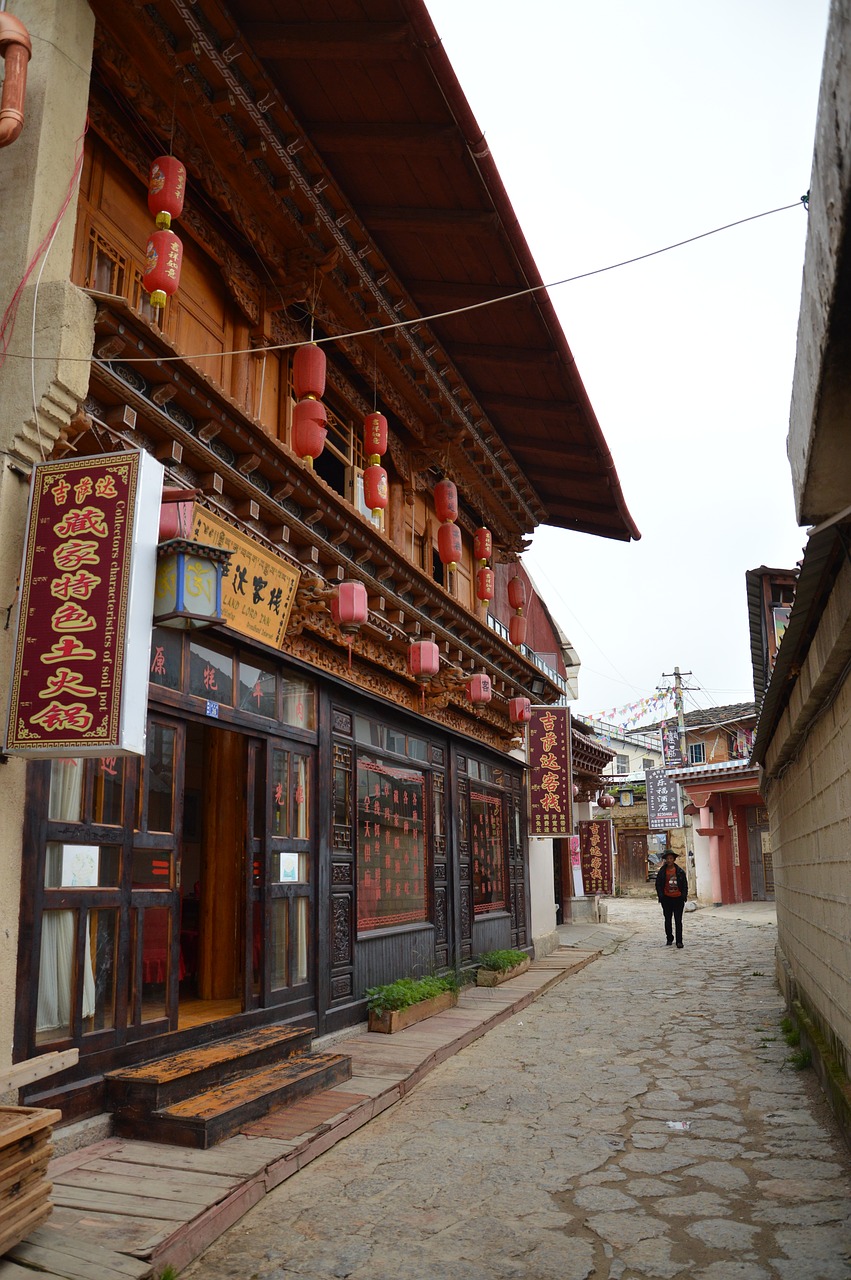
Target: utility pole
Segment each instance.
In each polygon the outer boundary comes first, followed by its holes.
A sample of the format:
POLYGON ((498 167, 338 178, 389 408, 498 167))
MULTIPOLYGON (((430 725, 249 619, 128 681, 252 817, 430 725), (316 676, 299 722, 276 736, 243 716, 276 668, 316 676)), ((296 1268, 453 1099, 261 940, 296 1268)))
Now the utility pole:
POLYGON ((681 760, 684 766, 688 764, 685 727, 684 723, 683 686, 682 679, 683 675, 690 676, 692 672, 681 673, 679 667, 675 667, 673 673, 662 673, 662 679, 674 679, 674 699, 677 716, 678 726, 679 745, 681 760))

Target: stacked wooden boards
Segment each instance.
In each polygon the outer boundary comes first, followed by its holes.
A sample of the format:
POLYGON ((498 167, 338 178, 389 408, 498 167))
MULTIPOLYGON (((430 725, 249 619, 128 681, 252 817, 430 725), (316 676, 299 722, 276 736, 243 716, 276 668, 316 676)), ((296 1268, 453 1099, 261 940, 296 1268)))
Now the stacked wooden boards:
POLYGON ((51 1137, 53 1125, 61 1119, 61 1111, 48 1109, 19 1107, 0 1107, 0 1255, 18 1243, 49 1216, 51 1209, 49 1194, 51 1185, 47 1177, 47 1166, 52 1150, 51 1137))

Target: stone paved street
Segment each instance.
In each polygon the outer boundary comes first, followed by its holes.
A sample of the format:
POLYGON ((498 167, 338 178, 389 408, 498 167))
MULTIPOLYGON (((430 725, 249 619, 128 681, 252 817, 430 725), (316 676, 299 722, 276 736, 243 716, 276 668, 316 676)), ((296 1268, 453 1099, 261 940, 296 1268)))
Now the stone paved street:
POLYGON ((811 1070, 795 1071, 780 1027, 781 1001, 773 979, 774 915, 760 905, 702 910, 685 917, 685 949, 665 948, 661 913, 655 901, 614 900, 607 925, 594 932, 608 953, 435 1070, 411 1095, 271 1193, 183 1274, 198 1280, 354 1277, 358 1280, 564 1280, 693 1277, 703 1280, 844 1280, 851 1277, 851 1163, 831 1126, 811 1070))

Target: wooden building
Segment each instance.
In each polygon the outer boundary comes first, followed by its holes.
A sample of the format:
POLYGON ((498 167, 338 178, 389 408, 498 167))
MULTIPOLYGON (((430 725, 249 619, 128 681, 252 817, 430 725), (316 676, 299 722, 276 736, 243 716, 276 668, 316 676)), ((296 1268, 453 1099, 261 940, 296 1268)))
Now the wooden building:
POLYGON ((4 295, 22 283, 16 359, 2 366, 3 447, 16 466, 4 479, 3 601, 14 593, 29 466, 41 457, 87 457, 138 447, 163 463, 170 513, 233 551, 224 594, 252 594, 254 606, 204 630, 154 627, 150 651, 147 756, 9 761, 1 819, 16 836, 6 857, 22 896, 4 907, 18 944, 13 1057, 77 1045, 81 1065, 65 1077, 59 1100, 68 1115, 98 1107, 104 1071, 234 1029, 296 1019, 325 1034, 362 1018, 364 988, 403 975, 463 964, 490 947, 531 947, 524 771, 508 703, 514 696, 555 703, 564 695, 564 675, 506 632, 512 620, 478 597, 474 533, 490 530, 494 562, 515 563, 540 522, 622 540, 637 537, 604 439, 495 167, 421 0, 126 0, 20 0, 15 10, 34 38, 24 132, 0 157, 7 238, 20 228, 20 244, 0 258, 4 295), (178 290, 157 311, 142 284, 153 221, 147 198, 151 160, 172 154, 186 166, 185 206, 173 225, 184 250, 178 290), (310 466, 296 448, 293 355, 313 337, 327 355, 325 447, 310 466), (372 508, 364 489, 364 419, 377 410, 388 418, 386 509, 372 508), (445 478, 457 487, 460 554, 445 563, 434 487, 445 478), (363 584, 369 616, 352 631, 338 626, 332 607, 342 583, 363 584), (409 647, 420 640, 437 644, 440 671, 426 683, 410 674, 409 647), (44 233, 56 235, 40 287, 32 263, 44 233), (492 700, 474 705, 469 683, 484 674, 492 700), (28 324, 39 350, 33 396, 28 324))

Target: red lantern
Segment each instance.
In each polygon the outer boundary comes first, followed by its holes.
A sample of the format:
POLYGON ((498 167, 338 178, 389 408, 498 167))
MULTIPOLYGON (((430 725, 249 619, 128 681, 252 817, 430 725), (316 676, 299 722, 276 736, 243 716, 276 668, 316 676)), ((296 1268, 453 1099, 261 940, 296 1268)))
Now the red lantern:
POLYGON ((312 342, 297 348, 293 356, 292 369, 293 389, 298 400, 308 397, 319 399, 324 394, 326 378, 326 358, 323 349, 312 342))
POLYGON ((430 641, 416 641, 411 643, 408 650, 408 670, 418 681, 426 681, 439 673, 440 658, 437 644, 430 641))
POLYGON ((489 602, 494 597, 494 573, 490 568, 484 567, 477 570, 476 581, 476 590, 477 598, 482 601, 489 602))
POLYGON ((454 569, 457 562, 461 557, 463 551, 461 532, 456 524, 448 522, 441 525, 438 531, 438 550, 441 561, 444 565, 454 569))
POLYGON ((186 180, 186 171, 184 165, 172 155, 165 155, 153 160, 150 167, 148 183, 148 207, 159 229, 169 229, 172 219, 179 218, 183 210, 186 180))
POLYGON ((371 458, 375 455, 383 455, 387 449, 388 425, 386 417, 382 413, 374 412, 367 415, 364 420, 363 426, 365 454, 371 458))
POLYGON ((524 697, 517 697, 509 700, 509 715, 512 723, 528 723, 531 719, 531 703, 529 699, 524 697))
POLYGON ((474 558, 480 561, 484 561, 491 558, 493 549, 493 541, 491 533, 487 528, 482 527, 477 530, 474 535, 474 558))
POLYGON ((523 615, 518 613, 510 617, 509 622, 509 635, 510 643, 516 647, 525 643, 527 632, 527 618, 523 615))
POLYGON ((579 797, 580 792, 580 788, 578 784, 574 782, 572 790, 574 799, 579 797))
POLYGON ((387 508, 389 491, 387 473, 385 469, 378 465, 371 465, 363 472, 364 495, 367 506, 371 509, 374 515, 387 508))
POLYGON ((146 249, 146 267, 142 277, 142 287, 150 296, 151 305, 157 309, 165 307, 167 298, 175 293, 179 285, 182 260, 182 243, 176 234, 169 230, 161 230, 151 234, 146 249))
POLYGON ((517 610, 523 609, 526 604, 526 584, 520 577, 515 575, 508 583, 508 598, 510 606, 517 610))
POLYGON ((332 598, 331 609, 333 619, 343 632, 354 631, 368 619, 368 600, 366 588, 363 583, 354 581, 340 582, 336 595, 332 598))
POLYGON ((292 431, 292 446, 295 452, 302 460, 310 463, 323 452, 327 432, 326 423, 327 417, 324 405, 318 400, 306 399, 293 406, 292 431))
POLYGON ((435 508, 438 518, 441 522, 447 522, 456 521, 458 514, 458 500, 457 489, 454 483, 448 479, 443 479, 436 484, 434 491, 435 508))
POLYGON ((615 797, 608 793, 603 792, 598 796, 598 806, 605 809, 613 807, 615 804, 615 797))
POLYGON ((467 693, 469 701, 473 704, 485 704, 491 701, 492 693, 492 688, 490 678, 484 673, 475 675, 467 685, 467 693))

